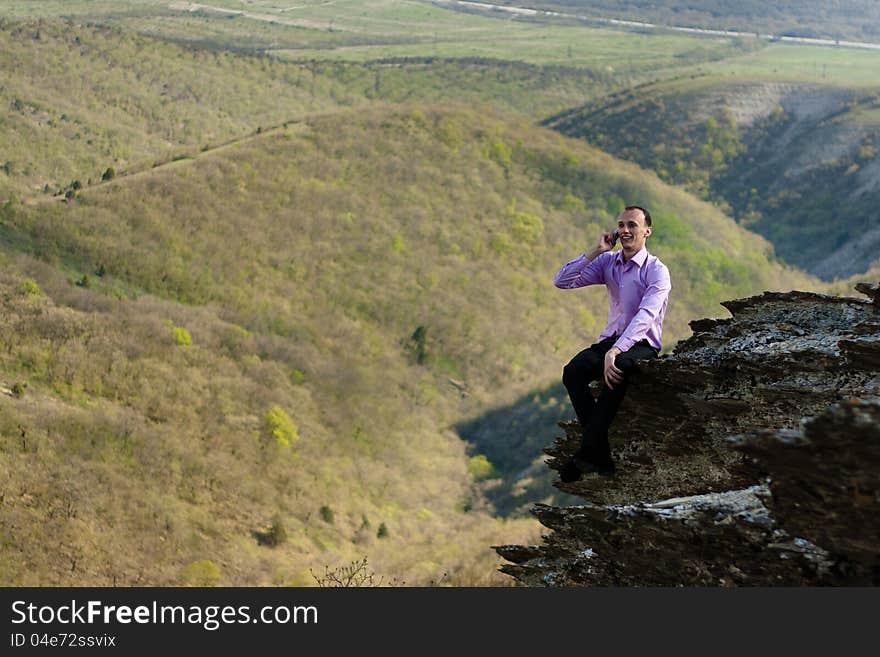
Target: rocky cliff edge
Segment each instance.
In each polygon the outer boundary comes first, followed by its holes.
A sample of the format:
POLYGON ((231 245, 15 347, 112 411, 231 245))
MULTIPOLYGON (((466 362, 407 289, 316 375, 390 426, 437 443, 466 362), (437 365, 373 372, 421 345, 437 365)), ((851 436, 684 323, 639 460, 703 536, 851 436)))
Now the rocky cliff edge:
MULTIPOLYGON (((556 487, 588 501, 577 507, 534 506, 533 513, 550 531, 539 546, 496 545, 495 550, 509 562, 500 568, 526 586, 595 586, 878 585, 880 576, 880 287, 860 283, 857 287, 869 300, 794 291, 723 302, 733 317, 692 321, 693 336, 677 345, 672 354, 640 363, 609 436, 618 468, 615 478, 589 475, 571 484, 556 481, 556 487)), ((546 449, 549 468, 558 469, 579 445, 578 422, 562 422, 565 433, 546 449)))

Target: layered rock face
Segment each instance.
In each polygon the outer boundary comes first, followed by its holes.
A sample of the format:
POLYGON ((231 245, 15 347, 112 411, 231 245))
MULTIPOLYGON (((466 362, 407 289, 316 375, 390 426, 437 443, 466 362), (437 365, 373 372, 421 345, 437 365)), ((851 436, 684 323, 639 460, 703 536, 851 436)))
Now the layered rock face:
MULTIPOLYGON (((496 546, 496 550, 509 562, 500 569, 526 585, 634 585, 695 586, 880 584, 880 306, 877 286, 858 286, 871 301, 801 292, 773 293, 723 303, 733 317, 692 321, 693 337, 679 344, 671 355, 639 363, 609 437, 618 468, 614 478, 587 475, 575 483, 555 485, 588 501, 582 506, 563 508, 539 505, 532 511, 551 531, 540 546, 496 546)), ((559 469, 580 444, 580 426, 572 422, 560 424, 566 434, 545 450, 550 468, 559 469)))

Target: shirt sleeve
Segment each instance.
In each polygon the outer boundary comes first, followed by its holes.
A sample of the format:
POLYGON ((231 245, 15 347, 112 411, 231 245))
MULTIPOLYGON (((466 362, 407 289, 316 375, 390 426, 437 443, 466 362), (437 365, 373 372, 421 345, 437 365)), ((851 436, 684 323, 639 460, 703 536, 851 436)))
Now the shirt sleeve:
POLYGON ((560 289, 569 289, 598 284, 605 283, 604 268, 600 261, 604 254, 599 255, 591 261, 588 261, 585 255, 581 255, 565 264, 557 273, 554 278, 554 284, 560 289))
POLYGON ((648 275, 648 284, 637 311, 623 333, 613 345, 623 352, 627 351, 638 342, 646 338, 648 332, 666 303, 671 287, 670 275, 667 266, 661 265, 653 269, 648 275))

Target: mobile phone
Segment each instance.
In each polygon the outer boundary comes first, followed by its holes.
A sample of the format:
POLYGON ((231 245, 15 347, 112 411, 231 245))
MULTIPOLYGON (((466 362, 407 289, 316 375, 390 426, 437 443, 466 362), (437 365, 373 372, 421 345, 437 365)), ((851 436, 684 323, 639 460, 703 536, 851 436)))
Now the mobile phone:
POLYGON ((619 233, 616 229, 613 233, 611 241, 611 249, 612 247, 613 249, 617 242, 619 237, 619 233))

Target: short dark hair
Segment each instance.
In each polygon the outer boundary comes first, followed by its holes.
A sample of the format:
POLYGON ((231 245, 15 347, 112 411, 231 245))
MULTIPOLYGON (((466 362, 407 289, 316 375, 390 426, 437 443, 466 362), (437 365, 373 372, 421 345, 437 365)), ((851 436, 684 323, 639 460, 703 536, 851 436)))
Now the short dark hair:
POLYGON ((642 212, 644 216, 646 226, 652 226, 652 221, 650 213, 646 208, 636 205, 635 205, 625 207, 625 211, 634 210, 638 210, 642 212))

